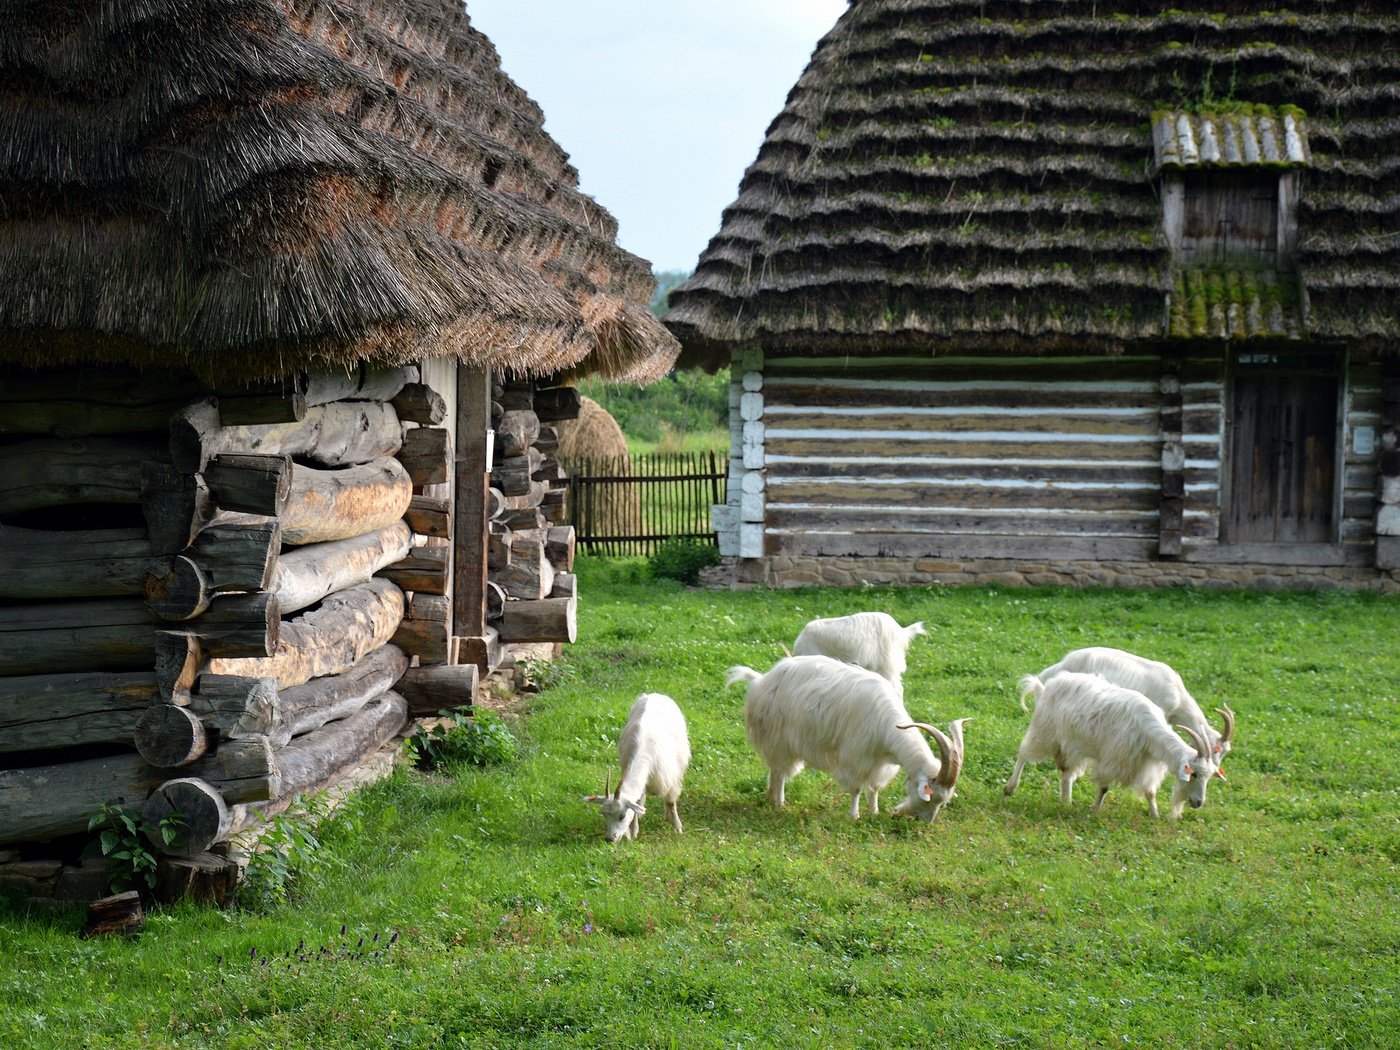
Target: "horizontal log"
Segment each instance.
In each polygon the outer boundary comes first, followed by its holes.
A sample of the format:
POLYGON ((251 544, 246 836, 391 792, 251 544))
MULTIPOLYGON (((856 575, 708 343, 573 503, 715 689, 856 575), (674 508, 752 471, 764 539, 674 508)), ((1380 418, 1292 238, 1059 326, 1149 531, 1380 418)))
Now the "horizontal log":
POLYGON ((543 483, 531 481, 527 492, 519 495, 507 495, 493 486, 488 491, 488 516, 493 520, 501 520, 508 513, 539 508, 547 494, 547 488, 543 483))
POLYGON ((292 463, 289 456, 222 453, 212 459, 204 475, 214 501, 220 509, 275 517, 283 514, 290 497, 293 480, 292 463))
POLYGON ((293 471, 291 493, 282 516, 282 539, 284 544, 299 545, 349 538, 386 527, 404 517, 413 497, 412 482, 403 466, 394 458, 382 458, 369 463, 338 470, 323 470, 297 465, 293 471))
POLYGON ((545 520, 552 524, 557 525, 564 523, 568 519, 567 498, 568 489, 564 488, 549 488, 540 500, 539 509, 545 520))
POLYGON ((571 573, 558 573, 555 577, 553 587, 548 596, 554 598, 577 597, 577 577, 571 573))
POLYGON ((493 401, 501 405, 503 411, 533 411, 534 401, 534 385, 532 381, 506 383, 492 386, 491 396, 493 401))
POLYGON ((538 539, 533 539, 517 534, 512 544, 510 564, 492 573, 492 581, 498 584, 513 598, 538 599, 545 597, 554 587, 555 570, 545 555, 545 541, 538 539))
MULTIPOLYGON (((0 843, 46 841, 63 835, 86 832, 89 818, 105 804, 118 804, 139 809, 169 776, 168 772, 151 766, 134 753, 53 765, 0 771, 0 843)), ((277 797, 280 787, 267 740, 260 738, 254 740, 225 742, 213 753, 184 768, 186 775, 207 781, 226 802, 252 802, 277 797)))
POLYGON ((10 676, 89 671, 149 669, 153 663, 155 619, 140 599, 113 598, 0 607, 0 676, 10 676))
POLYGON ((187 622, 188 629, 196 635, 205 654, 215 657, 252 657, 267 656, 277 645, 281 623, 276 595, 269 592, 216 596, 202 616, 187 622))
POLYGON ((159 370, 139 371, 109 364, 98 367, 82 366, 35 371, 7 369, 0 373, 0 434, 41 434, 69 438, 163 430, 170 416, 183 404, 207 391, 207 385, 187 373, 159 370))
POLYGON ((330 594, 370 580, 378 571, 406 557, 412 549, 413 534, 407 523, 400 519, 378 530, 348 539, 313 544, 288 551, 277 562, 270 587, 277 596, 280 610, 284 616, 319 602, 330 594))
POLYGON ((215 524, 203 529, 186 553, 153 560, 147 565, 144 577, 144 592, 148 607, 161 618, 174 621, 189 619, 204 613, 216 594, 268 590, 280 541, 280 527, 275 520, 250 524, 215 524))
POLYGON ((408 720, 407 703, 402 696, 390 691, 376 698, 350 717, 326 725, 294 739, 276 752, 275 759, 284 791, 308 793, 333 782, 338 772, 355 764, 368 754, 385 746, 401 732, 408 720))
POLYGON ((211 659, 206 669, 209 673, 274 678, 282 689, 326 675, 342 673, 389 640, 404 616, 404 593, 390 581, 378 578, 329 596, 317 608, 282 623, 275 654, 265 659, 211 659))
POLYGON ((531 446, 550 456, 557 451, 560 439, 558 426, 542 425, 539 433, 531 446))
POLYGON ((348 717, 393 688, 409 668, 409 655, 394 645, 389 643, 370 653, 351 668, 341 674, 317 678, 282 691, 279 700, 279 726, 272 738, 273 745, 280 748, 293 738, 316 729, 330 722, 348 717))
POLYGON ((404 590, 432 594, 447 594, 448 572, 450 548, 443 546, 415 548, 407 557, 380 570, 376 575, 391 580, 404 590))
POLYGON ((141 467, 140 498, 152 555, 171 554, 184 550, 218 512, 204 477, 182 474, 169 464, 146 462, 141 467))
POLYGON ((543 463, 543 455, 532 449, 526 449, 524 453, 498 458, 493 464, 491 472, 491 485, 507 496, 518 496, 530 492, 534 473, 543 463))
POLYGON ((500 641, 504 643, 533 642, 575 642, 577 633, 577 597, 531 600, 518 600, 507 602, 497 625, 500 641))
POLYGON ((396 454, 401 444, 402 430, 398 417, 391 406, 377 402, 340 402, 308 408, 304 419, 272 424, 240 426, 221 426, 218 410, 212 401, 206 400, 185 407, 170 420, 170 454, 175 467, 187 473, 200 473, 216 455, 232 453, 290 456, 324 466, 339 466, 396 454))
POLYGON ((394 688, 407 700, 409 715, 413 717, 427 717, 474 706, 480 673, 478 667, 473 661, 456 664, 409 668, 394 688))
POLYGON ((176 837, 170 843, 158 836, 152 843, 158 851, 169 856, 188 857, 203 853, 211 846, 228 835, 230 826, 230 811, 221 794, 210 784, 198 778, 186 777, 165 781, 146 800, 142 812, 143 821, 147 826, 159 828, 161 822, 172 815, 179 818, 176 837))
POLYGON ((484 586, 484 605, 486 616, 488 620, 498 619, 506 603, 509 599, 507 594, 503 587, 493 581, 488 580, 484 586))
POLYGON ((407 386, 418 382, 420 377, 417 364, 404 366, 361 367, 349 372, 339 371, 313 372, 306 377, 306 397, 309 405, 319 405, 342 400, 387 402, 393 400, 407 386))
POLYGON ((406 469, 415 488, 446 483, 450 478, 453 457, 451 435, 447 429, 440 427, 418 427, 403 430, 401 447, 397 450, 397 457, 406 469))
POLYGON ((0 525, 0 597, 50 599, 74 597, 104 597, 129 596, 141 593, 145 565, 151 556, 151 547, 143 529, 119 529, 64 532, 26 529, 0 525))
POLYGON ((575 419, 579 416, 582 405, 581 396, 577 388, 571 387, 537 388, 534 393, 534 408, 539 420, 546 422, 555 422, 575 419))
POLYGON ((97 672, 53 674, 0 678, 0 754, 12 754, 65 747, 109 743, 131 746, 138 718, 157 700, 156 676, 147 670, 122 673, 97 672))
POLYGON ((552 564, 562 573, 572 570, 576 554, 576 535, 574 525, 557 525, 547 529, 546 552, 552 564))
POLYGON ((568 472, 555 460, 546 460, 540 467, 533 472, 531 476, 532 480, 542 482, 552 488, 558 487, 568 482, 568 472))
POLYGON ((282 723, 281 704, 276 679, 264 677, 251 677, 207 673, 197 675, 192 689, 185 698, 188 709, 205 727, 216 731, 223 739, 270 738, 275 742, 282 723))
POLYGON ((502 650, 497 629, 489 626, 484 628, 481 636, 463 636, 453 639, 457 649, 457 658, 460 664, 477 666, 480 676, 488 675, 500 664, 502 657, 502 650))
POLYGON ((415 533, 429 537, 446 538, 451 537, 451 499, 424 495, 411 496, 410 505, 403 515, 415 533))
POLYGON ((548 527, 550 523, 540 511, 538 507, 529 507, 516 510, 503 510, 498 517, 492 519, 492 524, 498 524, 512 530, 524 530, 548 527))
POLYGON ((141 501, 141 465, 143 461, 162 462, 169 456, 161 441, 126 438, 96 437, 85 439, 38 438, 0 446, 0 514, 13 514, 41 508, 89 503, 136 504, 141 501))
POLYGON ((414 594, 406 609, 403 621, 393 635, 393 642, 424 665, 449 663, 449 647, 451 635, 451 609, 447 597, 427 594, 414 594))
POLYGON ((414 422, 424 426, 437 426, 447 418, 447 404, 442 395, 423 383, 408 383, 392 400, 392 405, 400 420, 414 422))
POLYGON ((970 533, 937 533, 911 534, 898 532, 854 534, 814 530, 800 534, 767 537, 770 554, 849 556, 854 557, 920 557, 950 561, 989 559, 1024 559, 1040 563, 1058 560, 1077 561, 1151 561, 1157 546, 1156 531, 1148 538, 1021 536, 992 536, 970 533))
POLYGON ((540 433, 540 422, 538 416, 531 410, 507 410, 494 425, 495 437, 494 457, 498 461, 513 456, 522 455, 533 443, 540 433))

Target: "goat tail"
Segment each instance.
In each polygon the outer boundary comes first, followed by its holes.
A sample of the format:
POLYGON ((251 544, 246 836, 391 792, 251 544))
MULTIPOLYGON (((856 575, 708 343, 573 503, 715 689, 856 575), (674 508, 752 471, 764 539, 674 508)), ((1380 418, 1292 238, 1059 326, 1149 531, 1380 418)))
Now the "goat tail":
POLYGON ((728 669, 725 683, 726 687, 732 686, 737 682, 751 683, 762 677, 760 673, 746 666, 738 665, 728 669))
POLYGON ((1040 678, 1029 674, 1021 677, 1018 684, 1020 705, 1023 711, 1029 712, 1026 702, 1027 696, 1033 696, 1038 700, 1044 689, 1044 685, 1040 678))
POLYGON ((911 640, 916 636, 926 635, 927 632, 923 621, 918 621, 904 628, 905 635, 911 640))

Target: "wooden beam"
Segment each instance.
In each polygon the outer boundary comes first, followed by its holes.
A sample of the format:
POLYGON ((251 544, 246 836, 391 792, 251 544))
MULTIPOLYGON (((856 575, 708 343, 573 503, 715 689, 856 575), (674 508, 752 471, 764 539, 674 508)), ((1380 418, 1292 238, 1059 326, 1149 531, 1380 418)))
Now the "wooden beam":
POLYGON ((395 645, 388 644, 374 650, 342 674, 317 678, 282 691, 279 698, 279 726, 272 739, 275 746, 282 747, 293 738, 317 729, 330 722, 348 717, 393 688, 409 668, 409 656, 395 645))
POLYGON ((395 692, 390 691, 380 695, 349 717, 328 724, 296 738, 275 753, 283 793, 307 793, 324 787, 334 780, 337 773, 390 742, 408 724, 407 701, 395 692))
POLYGON ((53 506, 87 503, 137 504, 141 498, 141 466, 144 461, 162 462, 169 457, 162 441, 99 437, 79 440, 43 438, 17 442, 0 448, 0 514, 12 514, 53 506))
POLYGON ((132 744, 137 720, 157 699, 156 676, 147 670, 120 673, 100 672, 54 674, 0 678, 0 755, 102 743, 132 744))
POLYGON ((404 616, 404 593, 390 581, 378 578, 329 596, 316 609, 281 624, 279 641, 273 656, 263 659, 212 659, 206 668, 210 673, 274 678, 283 689, 329 674, 339 674, 351 668, 368 653, 388 642, 404 616))
POLYGON ((407 700, 409 715, 415 717, 429 717, 442 712, 474 706, 480 672, 475 662, 460 662, 456 664, 409 668, 394 688, 407 700))
POLYGON ((392 400, 392 404, 400 420, 417 423, 424 426, 436 426, 444 422, 447 412, 447 404, 442 395, 423 383, 409 383, 392 400))
POLYGON ((387 457, 369 463, 332 471, 296 465, 292 473, 291 493, 282 516, 282 541, 289 546, 350 538, 388 526, 404 516, 413 498, 412 483, 406 470, 396 459, 387 457))
POLYGON ((114 597, 141 594, 146 563, 151 559, 151 546, 143 529, 118 529, 62 532, 16 528, 0 524, 0 597, 51 599, 75 597, 114 597))
POLYGON ((419 427, 404 430, 402 444, 396 455, 407 471, 415 488, 446 483, 449 479, 453 460, 451 435, 447 429, 440 427, 419 427))
POLYGON ((449 603, 447 597, 427 594, 414 594, 406 610, 404 618, 392 637, 394 643, 419 660, 422 665, 447 664, 450 659, 449 648, 451 636, 449 603))
POLYGON ((221 425, 218 410, 211 399, 188 405, 170 420, 170 454, 175 467, 186 473, 200 473, 215 455, 228 453, 289 455, 324 466, 339 466, 396 454, 402 442, 402 428, 393 407, 379 402, 340 402, 308 408, 304 419, 272 424, 237 426, 221 425))
POLYGON ((457 373, 457 419, 454 470, 456 486, 452 510, 454 533, 452 537, 453 564, 452 609, 449 630, 453 635, 480 636, 486 626, 485 587, 487 576, 487 506, 486 435, 490 425, 490 399, 491 385, 488 372, 459 365, 457 373))
POLYGON ((498 625, 499 638, 504 643, 545 641, 573 643, 576 639, 577 631, 576 619, 577 599, 570 597, 535 600, 520 600, 507 602, 498 625))
POLYGON ((407 523, 400 519, 380 529, 347 539, 314 544, 288 551, 277 561, 270 589, 277 595, 280 611, 284 616, 314 604, 331 594, 356 584, 368 582, 378 571, 402 559, 412 550, 413 534, 407 523))
POLYGON ((393 581, 404 590, 431 594, 446 595, 449 583, 448 576, 449 548, 443 546, 415 548, 403 559, 380 570, 377 575, 393 581))

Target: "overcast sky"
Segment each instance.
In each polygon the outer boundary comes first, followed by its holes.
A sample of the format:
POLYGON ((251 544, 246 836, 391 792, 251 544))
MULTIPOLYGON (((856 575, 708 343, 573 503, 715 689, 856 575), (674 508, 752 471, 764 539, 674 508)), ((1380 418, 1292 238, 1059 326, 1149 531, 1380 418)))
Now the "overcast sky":
POLYGON ((718 227, 722 210, 734 200, 742 173, 755 158, 769 122, 778 114, 816 44, 847 7, 847 0, 466 0, 467 15, 500 51, 504 71, 544 109, 546 130, 570 155, 584 192, 594 197, 619 220, 618 243, 662 270, 690 270, 718 227))

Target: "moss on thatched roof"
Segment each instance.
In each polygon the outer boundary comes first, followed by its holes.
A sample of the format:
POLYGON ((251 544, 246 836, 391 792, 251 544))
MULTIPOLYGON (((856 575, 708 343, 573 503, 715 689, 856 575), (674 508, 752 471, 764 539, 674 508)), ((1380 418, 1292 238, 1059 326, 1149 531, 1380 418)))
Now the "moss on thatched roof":
POLYGON ((263 378, 298 368, 451 356, 525 377, 590 372, 645 381, 667 372, 678 347, 646 309, 654 283, 648 264, 617 247, 615 220, 577 188, 577 172, 544 130, 540 109, 501 71, 498 55, 455 0, 161 0, 97 5, 71 0, 19 0, 0 16, 0 362, 35 365, 80 361, 184 365, 209 376, 263 378))
MULTIPOLYGON (((1167 303, 1177 289, 1176 267, 1163 231, 1159 170, 1199 166, 1203 117, 1210 125, 1207 163, 1302 170, 1297 259, 1310 337, 1351 340, 1382 348, 1400 346, 1400 193, 1400 6, 1391 1, 1255 0, 856 0, 815 50, 689 281, 672 292, 666 323, 683 342, 682 363, 716 366, 742 347, 869 353, 1002 348, 1112 350, 1174 336, 1167 303), (1176 116, 1168 139, 1162 117, 1176 116)), ((1303 323, 1296 309, 1278 332, 1303 323)), ((1271 332, 1262 313, 1254 338, 1271 332)))

